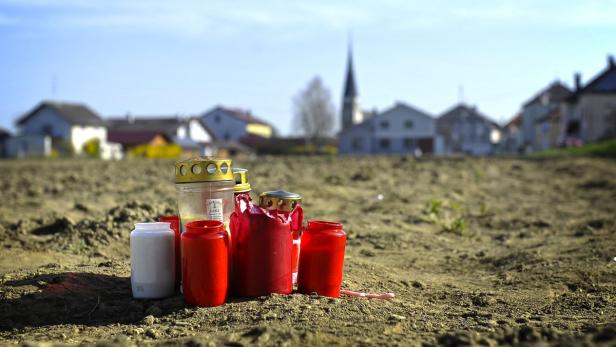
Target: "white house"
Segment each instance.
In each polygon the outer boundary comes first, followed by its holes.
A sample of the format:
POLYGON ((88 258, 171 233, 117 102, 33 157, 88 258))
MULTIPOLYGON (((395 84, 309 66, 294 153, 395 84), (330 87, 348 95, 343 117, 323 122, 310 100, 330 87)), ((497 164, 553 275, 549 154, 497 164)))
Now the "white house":
POLYGON ((442 150, 442 141, 436 132, 436 119, 424 112, 404 103, 399 102, 389 109, 366 119, 361 123, 349 126, 339 133, 339 153, 344 154, 409 154, 431 153, 439 154, 442 150))
POLYGON ((76 154, 81 154, 85 143, 96 138, 101 145, 106 145, 107 131, 104 120, 87 106, 82 104, 61 102, 43 101, 29 112, 16 121, 18 134, 10 140, 11 156, 41 156, 48 155, 52 147, 62 150, 72 151, 76 154))
MULTIPOLYGON (((557 109, 563 101, 571 95, 571 90, 560 82, 556 81, 551 84, 539 92, 529 100, 522 105, 522 116, 521 129, 524 149, 525 153, 544 149, 541 136, 537 136, 538 131, 536 128, 538 124, 547 124, 542 121, 557 109)), ((553 131, 544 127, 539 132, 546 134, 553 131)))
POLYGON ((275 133, 273 126, 266 122, 254 116, 248 111, 218 106, 202 114, 200 118, 204 121, 208 128, 212 130, 218 140, 225 141, 238 141, 250 135, 266 138, 274 137, 275 133))
POLYGON ((562 111, 560 142, 566 144, 572 140, 577 139, 585 143, 591 143, 609 139, 616 138, 616 64, 611 54, 608 58, 606 68, 588 82, 585 86, 581 86, 581 76, 576 73, 575 82, 576 91, 560 106, 562 111))
POLYGON ((496 148, 496 144, 500 141, 501 133, 500 126, 478 111, 476 107, 471 107, 462 103, 460 103, 442 114, 437 121, 438 134, 443 137, 444 145, 444 152, 448 154, 461 153, 473 155, 485 155, 492 154, 496 148))

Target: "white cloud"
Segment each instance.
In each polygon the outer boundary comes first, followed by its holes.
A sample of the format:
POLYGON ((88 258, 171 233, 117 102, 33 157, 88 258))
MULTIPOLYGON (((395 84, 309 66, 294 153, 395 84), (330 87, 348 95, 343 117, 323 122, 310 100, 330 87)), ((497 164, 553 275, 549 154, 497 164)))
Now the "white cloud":
POLYGON ((233 35, 257 29, 274 30, 282 35, 291 31, 318 28, 333 30, 347 30, 378 26, 391 31, 410 31, 417 28, 427 28, 452 22, 497 23, 505 22, 516 25, 534 23, 563 26, 616 26, 616 1, 608 0, 599 2, 589 1, 570 3, 521 0, 452 2, 436 0, 428 3, 416 1, 386 0, 375 2, 364 0, 349 2, 332 2, 323 0, 306 2, 281 1, 277 0, 257 2, 245 0, 227 1, 146 1, 92 0, 88 1, 70 0, 59 1, 39 0, 0 0, 0 5, 18 10, 19 19, 0 14, 0 25, 20 25, 25 28, 54 27, 69 29, 93 29, 112 32, 139 31, 151 32, 190 37, 233 35))

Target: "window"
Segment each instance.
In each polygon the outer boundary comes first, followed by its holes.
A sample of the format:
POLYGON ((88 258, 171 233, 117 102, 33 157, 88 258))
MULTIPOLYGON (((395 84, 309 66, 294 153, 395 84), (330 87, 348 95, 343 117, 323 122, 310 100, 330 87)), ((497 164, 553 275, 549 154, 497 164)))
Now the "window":
POLYGON ((403 143, 405 149, 414 149, 415 145, 415 143, 414 139, 410 138, 404 138, 403 143))
POLYGON ((411 120, 406 120, 404 124, 404 127, 407 129, 409 129, 413 127, 413 121, 411 120))
POLYGON ((229 140, 230 139, 230 135, 228 132, 224 134, 224 138, 225 140, 229 140))
POLYGON ((53 135, 53 129, 52 125, 48 124, 46 124, 42 126, 42 133, 45 135, 49 135, 49 136, 53 135))
POLYGON ((214 118, 215 123, 220 123, 221 120, 220 115, 216 114, 214 118))
POLYGON ((362 144, 362 138, 360 137, 355 137, 357 138, 353 138, 352 141, 351 145, 353 149, 361 149, 363 147, 362 144))
POLYGON ((383 121, 381 121, 380 125, 382 129, 388 129, 389 127, 389 122, 385 120, 383 121))
POLYGON ((390 140, 385 138, 379 140, 379 144, 382 149, 389 149, 390 147, 390 140))

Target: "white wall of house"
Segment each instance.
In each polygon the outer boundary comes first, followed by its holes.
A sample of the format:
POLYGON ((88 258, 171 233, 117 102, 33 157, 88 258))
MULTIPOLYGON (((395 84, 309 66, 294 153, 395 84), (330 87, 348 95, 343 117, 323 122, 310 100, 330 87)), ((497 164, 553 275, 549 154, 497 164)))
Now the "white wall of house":
POLYGON ((588 143, 596 142, 608 136, 613 137, 616 135, 616 94, 588 94, 580 97, 576 111, 579 113, 579 116, 582 120, 582 139, 588 143))
POLYGON ((373 118, 375 130, 375 136, 378 138, 382 137, 391 138, 399 138, 412 137, 416 138, 427 137, 431 137, 435 136, 436 130, 436 126, 435 119, 406 106, 398 104, 395 107, 378 115, 373 118))
POLYGON ((106 160, 119 160, 123 158, 123 154, 122 145, 118 143, 102 142, 100 146, 100 153, 101 159, 106 160))
POLYGON ((202 119, 212 131, 218 140, 237 140, 243 137, 247 134, 246 129, 248 123, 228 114, 222 110, 216 109, 204 115, 203 114, 202 119))
POLYGON ((539 145, 535 143, 535 122, 541 117, 545 116, 549 111, 552 106, 543 100, 544 102, 539 101, 526 106, 523 108, 522 123, 521 132, 522 130, 522 136, 524 143, 524 147, 527 152, 533 151, 539 145))
POLYGON ((19 127, 19 133, 25 135, 48 135, 54 137, 62 138, 68 140, 71 138, 72 132, 71 125, 53 110, 44 107, 28 119, 25 124, 19 127))
POLYGON ((212 133, 211 135, 207 129, 203 126, 199 120, 195 119, 191 119, 188 123, 190 137, 195 141, 200 142, 209 143, 213 141, 212 133))
POLYGON ((100 144, 106 142, 107 138, 107 130, 105 127, 85 126, 80 126, 76 125, 71 128, 71 142, 75 150, 75 154, 81 154, 83 149, 83 145, 88 141, 94 139, 98 139, 100 144))
POLYGON ((390 153, 394 154, 413 153, 417 153, 420 139, 430 139, 433 141, 432 146, 434 151, 436 136, 436 119, 403 104, 396 104, 396 106, 378 115, 371 118, 374 129, 374 153, 390 153))

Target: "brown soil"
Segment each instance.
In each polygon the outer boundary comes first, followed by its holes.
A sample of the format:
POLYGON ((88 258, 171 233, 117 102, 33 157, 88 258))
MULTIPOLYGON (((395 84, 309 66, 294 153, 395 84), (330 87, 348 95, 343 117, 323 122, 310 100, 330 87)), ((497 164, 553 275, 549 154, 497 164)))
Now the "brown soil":
POLYGON ((352 290, 396 293, 396 299, 390 301, 349 298, 333 299, 295 294, 287 296, 275 295, 252 300, 238 299, 216 309, 186 307, 181 296, 160 300, 131 299, 128 237, 134 222, 151 220, 175 212, 175 193, 170 161, 129 161, 114 163, 94 161, 44 161, 0 162, 0 344, 30 341, 65 343, 228 345, 261 345, 508 345, 545 343, 555 345, 616 345, 616 161, 583 158, 545 159, 488 159, 334 158, 299 158, 261 157, 256 160, 238 159, 236 163, 248 169, 255 192, 281 188, 303 194, 308 217, 342 221, 348 234, 343 288, 352 290))

